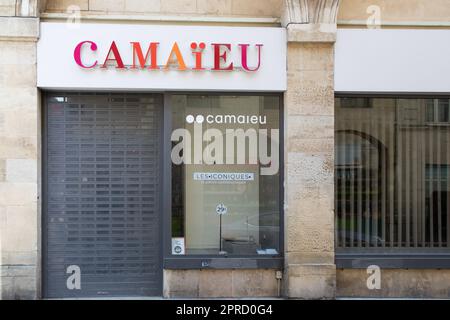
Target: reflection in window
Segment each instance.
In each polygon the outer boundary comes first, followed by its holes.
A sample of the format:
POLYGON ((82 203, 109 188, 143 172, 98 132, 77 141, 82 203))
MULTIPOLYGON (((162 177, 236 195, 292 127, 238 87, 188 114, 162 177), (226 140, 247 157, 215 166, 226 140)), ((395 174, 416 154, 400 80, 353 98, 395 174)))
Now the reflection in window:
POLYGON ((350 109, 342 107, 341 98, 336 98, 336 206, 336 244, 338 252, 358 252, 358 248, 365 248, 374 252, 384 252, 388 249, 418 252, 422 250, 447 250, 450 246, 450 237, 447 230, 450 230, 450 208, 447 204, 450 190, 450 128, 446 126, 436 126, 432 124, 449 122, 448 99, 400 99, 370 98, 372 109, 362 108, 350 109))
POLYGON ((430 123, 444 124, 448 124, 450 122, 450 118, 449 99, 426 99, 426 121, 430 123))
POLYGON ((171 99, 173 132, 186 132, 189 138, 181 137, 172 138, 172 150, 176 150, 182 140, 186 145, 179 153, 185 157, 184 162, 172 164, 172 240, 178 247, 172 246, 172 254, 200 255, 267 256, 279 255, 280 247, 280 187, 279 146, 278 139, 280 124, 280 96, 225 96, 173 95, 171 99), (239 132, 246 134, 243 140, 236 138, 239 132), (261 146, 262 141, 266 141, 267 153, 261 146), (261 157, 259 152, 269 155, 269 160, 261 157), (217 143, 213 152, 210 148, 212 143, 217 143), (264 131, 268 134, 260 136, 264 131), (198 137, 203 140, 198 143, 198 137))

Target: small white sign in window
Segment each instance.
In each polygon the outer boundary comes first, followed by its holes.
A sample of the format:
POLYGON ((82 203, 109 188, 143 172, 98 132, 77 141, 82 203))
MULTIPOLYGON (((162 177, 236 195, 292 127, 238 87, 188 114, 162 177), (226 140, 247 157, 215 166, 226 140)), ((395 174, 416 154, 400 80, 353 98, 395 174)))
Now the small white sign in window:
POLYGON ((248 173, 242 172, 242 173, 212 172, 194 172, 193 175, 193 179, 196 181, 254 181, 254 173, 248 173))
POLYGON ((184 255, 185 253, 185 239, 183 238, 172 238, 172 254, 175 255, 184 255))

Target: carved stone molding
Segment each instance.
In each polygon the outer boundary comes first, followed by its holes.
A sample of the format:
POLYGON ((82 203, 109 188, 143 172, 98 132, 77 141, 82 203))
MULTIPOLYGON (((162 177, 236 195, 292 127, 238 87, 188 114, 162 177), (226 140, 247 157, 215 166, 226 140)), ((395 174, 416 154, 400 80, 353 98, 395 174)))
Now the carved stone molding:
POLYGON ((47 0, 15 0, 15 16, 20 17, 39 17, 41 13, 43 13, 44 12, 46 8, 47 0))
POLYGON ((339 6, 339 0, 284 0, 284 10, 282 20, 283 27, 292 24, 336 24, 338 8, 339 6))
POLYGON ((15 4, 16 10, 16 16, 21 17, 37 17, 39 14, 39 0, 16 0, 15 4))

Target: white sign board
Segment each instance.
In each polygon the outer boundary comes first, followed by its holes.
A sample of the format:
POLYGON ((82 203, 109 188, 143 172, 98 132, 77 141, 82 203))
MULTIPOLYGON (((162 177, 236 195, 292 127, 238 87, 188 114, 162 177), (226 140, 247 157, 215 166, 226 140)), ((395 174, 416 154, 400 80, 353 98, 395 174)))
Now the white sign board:
POLYGON ((81 23, 79 28, 70 27, 65 23, 45 22, 40 24, 41 30, 37 48, 37 87, 51 89, 163 91, 167 90, 200 91, 285 91, 287 83, 286 72, 286 37, 284 28, 260 27, 171 26, 160 25, 81 23))
POLYGON ((185 239, 183 238, 172 238, 172 254, 175 255, 184 255, 185 253, 185 239))
POLYGON ((389 29, 339 29, 337 35, 335 62, 335 91, 339 92, 410 93, 450 93, 450 30, 427 30, 409 29, 405 30, 389 29))

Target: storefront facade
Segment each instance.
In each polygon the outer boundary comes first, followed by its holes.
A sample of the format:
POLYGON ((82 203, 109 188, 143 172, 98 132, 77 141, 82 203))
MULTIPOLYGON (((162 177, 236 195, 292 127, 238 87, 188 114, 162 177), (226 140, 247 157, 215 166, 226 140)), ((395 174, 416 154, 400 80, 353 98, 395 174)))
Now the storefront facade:
POLYGON ((352 1, 198 1, 54 1, 13 1, 0 7, 2 11, 0 40, 2 76, 0 86, 0 214, 0 297, 7 299, 134 297, 274 297, 324 299, 343 297, 448 297, 450 257, 450 210, 448 206, 449 114, 448 44, 441 40, 449 36, 446 0, 402 16, 399 7, 383 0, 373 5, 352 1))

